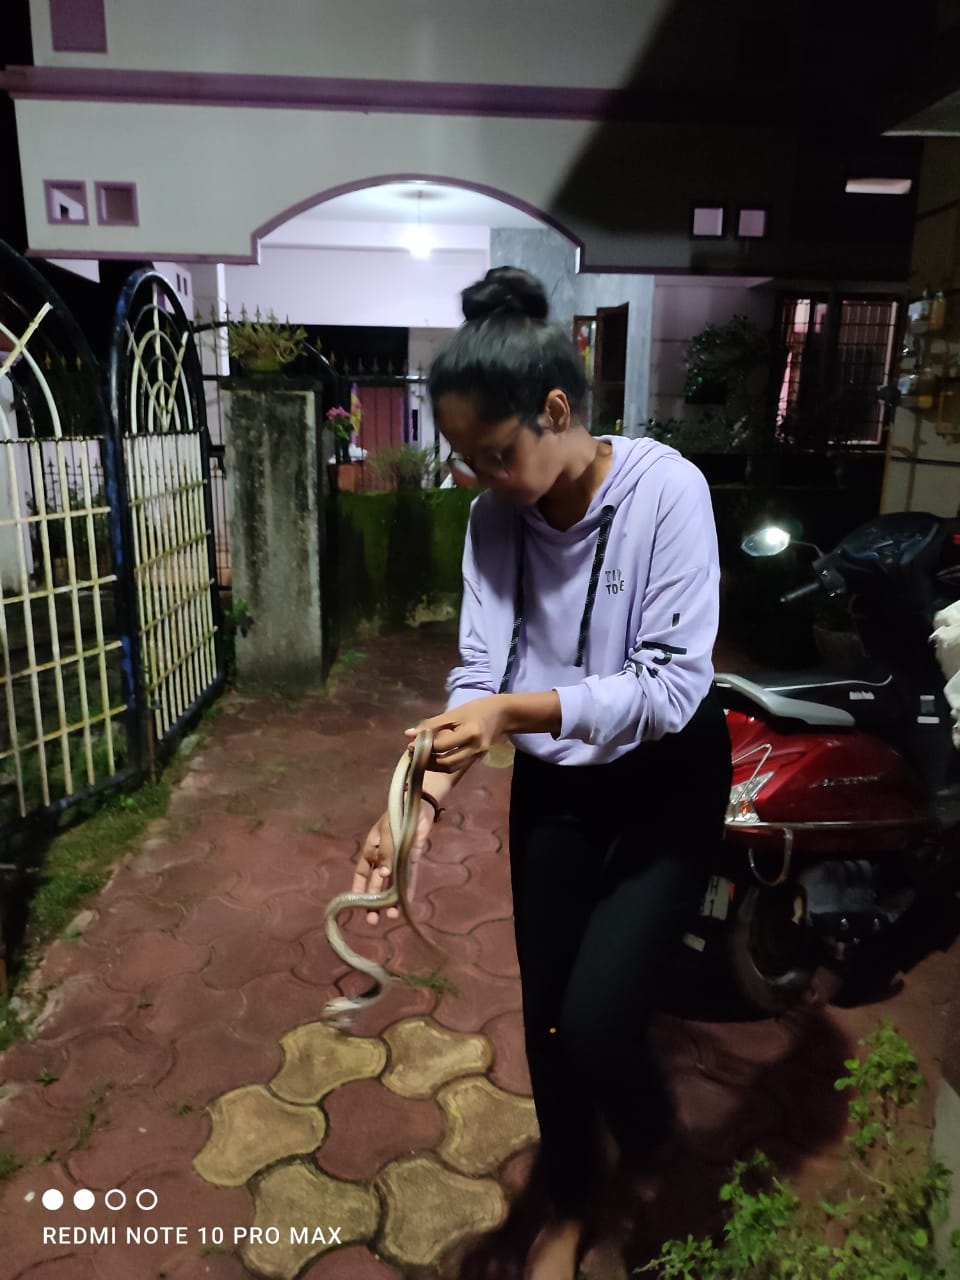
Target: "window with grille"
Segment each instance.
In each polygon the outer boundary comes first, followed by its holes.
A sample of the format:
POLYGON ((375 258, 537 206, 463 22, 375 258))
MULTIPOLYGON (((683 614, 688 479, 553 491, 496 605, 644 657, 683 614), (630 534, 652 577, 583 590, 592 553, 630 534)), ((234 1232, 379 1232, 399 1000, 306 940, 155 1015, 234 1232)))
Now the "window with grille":
POLYGON ((789 296, 782 300, 780 312, 781 361, 776 418, 778 434, 801 447, 814 448, 832 444, 880 445, 888 419, 888 407, 878 399, 878 388, 890 381, 899 316, 899 300, 881 297, 830 297, 822 296, 789 296))

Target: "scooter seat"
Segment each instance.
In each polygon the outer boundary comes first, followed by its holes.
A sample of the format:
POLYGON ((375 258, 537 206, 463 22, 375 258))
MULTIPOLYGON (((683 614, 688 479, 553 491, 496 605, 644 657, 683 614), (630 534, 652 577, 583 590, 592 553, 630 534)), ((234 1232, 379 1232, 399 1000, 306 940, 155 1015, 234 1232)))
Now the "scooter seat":
MULTIPOLYGON (((838 728, 853 728, 856 724, 854 716, 844 709, 815 701, 811 698, 799 696, 799 687, 796 694, 778 687, 768 688, 765 684, 739 675, 727 673, 717 673, 714 682, 725 705, 730 705, 729 695, 732 693, 742 699, 754 704, 769 716, 797 720, 812 726, 828 726, 838 728)), ((818 686, 811 686, 810 692, 815 694, 818 686)))

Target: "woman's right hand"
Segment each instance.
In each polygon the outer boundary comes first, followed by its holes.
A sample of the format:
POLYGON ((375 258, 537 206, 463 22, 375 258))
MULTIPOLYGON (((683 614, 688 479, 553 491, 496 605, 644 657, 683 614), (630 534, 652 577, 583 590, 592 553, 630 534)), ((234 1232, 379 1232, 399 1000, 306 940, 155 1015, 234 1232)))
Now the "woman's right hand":
MULTIPOLYGON (((394 861, 394 848, 388 816, 385 811, 367 834, 357 862, 350 892, 379 894, 389 887, 394 861)), ((430 831, 435 821, 435 810, 429 802, 421 800, 420 811, 408 860, 409 875, 407 889, 408 898, 413 896, 414 875, 413 871, 427 845, 430 831)), ((367 923, 378 923, 380 911, 369 910, 366 914, 367 923)), ((389 907, 386 913, 389 919, 399 918, 399 907, 389 907)))

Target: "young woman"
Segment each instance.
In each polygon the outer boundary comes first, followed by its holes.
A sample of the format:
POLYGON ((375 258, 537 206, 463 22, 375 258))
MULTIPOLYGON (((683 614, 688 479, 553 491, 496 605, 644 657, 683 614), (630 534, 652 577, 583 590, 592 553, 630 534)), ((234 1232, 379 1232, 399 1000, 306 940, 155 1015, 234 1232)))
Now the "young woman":
MULTIPOLYGON (((705 889, 708 857, 720 838, 730 783, 730 748, 722 709, 710 693, 718 610, 718 548, 709 492, 701 473, 674 451, 650 439, 594 438, 582 423, 586 387, 582 365, 567 335, 547 322, 547 302, 540 282, 518 269, 498 268, 463 293, 465 322, 431 368, 430 389, 436 421, 452 447, 451 465, 486 488, 472 506, 463 560, 460 665, 449 674, 447 709, 407 733, 429 726, 436 736, 417 838, 424 843, 437 811, 465 770, 506 734, 516 746, 509 831, 516 940, 521 972, 526 1047, 552 1212, 530 1249, 525 1273, 529 1280, 573 1280, 612 1143, 624 1162, 638 1161, 668 1134, 673 1106, 648 1044, 648 1025, 669 951, 677 944, 705 889)), ((388 875, 393 851, 384 817, 366 838, 353 887, 378 891, 388 875)))

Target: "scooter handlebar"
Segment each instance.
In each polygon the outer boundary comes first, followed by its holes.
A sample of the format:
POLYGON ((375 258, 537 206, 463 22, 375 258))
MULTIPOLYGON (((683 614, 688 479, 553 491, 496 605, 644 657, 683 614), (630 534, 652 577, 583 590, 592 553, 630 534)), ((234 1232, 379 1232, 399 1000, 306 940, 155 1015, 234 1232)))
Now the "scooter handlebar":
POLYGON ((784 594, 780 597, 780 603, 788 606, 819 592, 821 585, 819 582, 810 582, 792 590, 784 594))

